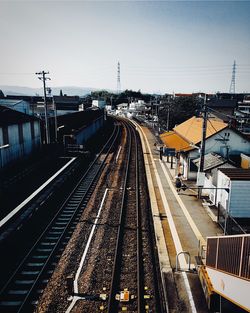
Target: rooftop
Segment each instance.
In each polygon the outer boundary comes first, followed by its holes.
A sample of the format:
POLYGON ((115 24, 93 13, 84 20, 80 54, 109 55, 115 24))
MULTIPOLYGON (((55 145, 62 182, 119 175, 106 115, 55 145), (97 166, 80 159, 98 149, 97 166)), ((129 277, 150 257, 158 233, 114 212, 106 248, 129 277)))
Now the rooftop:
MULTIPOLYGON (((196 144, 200 142, 202 138, 202 131, 203 119, 199 117, 193 117, 180 124, 173 129, 175 133, 176 133, 181 136, 184 140, 190 143, 196 144)), ((217 133, 228 126, 228 124, 223 122, 224 121, 213 119, 215 118, 208 118, 207 128, 206 133, 206 138, 208 138, 213 135, 217 133)))
POLYGON ((63 130, 68 133, 77 132, 81 129, 92 123, 92 121, 94 121, 104 115, 103 110, 102 110, 98 108, 96 110, 94 109, 87 110, 74 113, 65 115, 58 116, 58 126, 64 126, 63 130))
POLYGON ((20 112, 1 105, 0 106, 0 126, 6 126, 8 125, 19 124, 35 120, 39 120, 33 116, 26 114, 20 112))
POLYGON ((18 99, 20 100, 15 99, 17 100, 11 99, 0 99, 0 105, 7 106, 13 106, 17 105, 17 104, 22 102, 23 100, 18 99))
POLYGON ((236 108, 237 106, 237 100, 235 99, 212 99, 211 101, 207 103, 208 107, 215 108, 236 108))
POLYGON ((54 102, 57 104, 76 104, 78 105, 80 101, 80 100, 79 96, 53 96, 54 102))
MULTIPOLYGON (((223 166, 222 165, 230 168, 235 167, 229 164, 225 165, 227 162, 227 160, 220 155, 215 153, 209 153, 204 156, 204 171, 207 171, 217 167, 223 166)), ((196 158, 198 159, 193 160, 193 162, 199 169, 200 162, 200 158, 196 158)))
POLYGON ((181 137, 179 135, 172 131, 168 132, 166 132, 160 135, 160 137, 164 144, 168 147, 173 148, 177 151, 187 151, 193 149, 188 141, 186 141, 181 137))
POLYGON ((250 180, 250 169, 234 168, 221 168, 220 171, 232 180, 250 180))

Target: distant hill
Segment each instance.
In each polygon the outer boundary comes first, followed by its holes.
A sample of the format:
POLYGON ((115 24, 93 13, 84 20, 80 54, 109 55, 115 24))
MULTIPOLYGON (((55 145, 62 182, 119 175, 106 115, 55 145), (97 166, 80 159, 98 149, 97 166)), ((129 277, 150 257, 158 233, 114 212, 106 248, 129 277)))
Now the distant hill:
MULTIPOLYGON (((0 88, 6 97, 6 95, 24 95, 33 96, 38 95, 42 96, 43 94, 43 88, 34 88, 18 86, 8 86, 0 85, 0 88)), ((73 95, 83 96, 99 89, 84 87, 67 86, 63 86, 61 87, 53 87, 52 90, 52 94, 54 95, 58 95, 60 94, 60 90, 62 90, 63 94, 67 94, 69 96, 75 96, 73 95)))

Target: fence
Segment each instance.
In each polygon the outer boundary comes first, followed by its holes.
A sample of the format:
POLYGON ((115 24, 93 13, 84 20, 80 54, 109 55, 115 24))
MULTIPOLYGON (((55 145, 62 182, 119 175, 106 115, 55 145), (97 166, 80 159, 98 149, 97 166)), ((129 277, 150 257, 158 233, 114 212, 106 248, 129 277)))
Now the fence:
POLYGON ((250 235, 237 235, 235 236, 213 237, 209 237, 207 240, 207 244, 206 265, 215 269, 220 270, 245 279, 250 279, 250 235))

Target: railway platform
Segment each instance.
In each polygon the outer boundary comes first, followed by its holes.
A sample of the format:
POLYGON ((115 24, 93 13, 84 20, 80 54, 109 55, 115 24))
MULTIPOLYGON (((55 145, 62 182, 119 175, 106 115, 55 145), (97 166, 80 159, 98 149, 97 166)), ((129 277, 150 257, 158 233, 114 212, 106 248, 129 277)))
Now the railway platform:
MULTIPOLYGON (((169 312, 193 312, 204 313, 209 312, 195 266, 197 256, 201 255, 206 248, 206 237, 213 236, 222 234, 222 230, 215 221, 213 212, 208 212, 202 200, 197 198, 197 191, 188 188, 184 191, 177 193, 174 183, 175 169, 164 157, 161 161, 159 150, 155 147, 157 139, 148 128, 137 125, 143 144, 144 156, 144 160, 146 168, 153 217, 156 235, 156 240, 158 247, 158 251, 164 290, 169 312)), ((186 184, 190 187, 190 182, 186 184)))

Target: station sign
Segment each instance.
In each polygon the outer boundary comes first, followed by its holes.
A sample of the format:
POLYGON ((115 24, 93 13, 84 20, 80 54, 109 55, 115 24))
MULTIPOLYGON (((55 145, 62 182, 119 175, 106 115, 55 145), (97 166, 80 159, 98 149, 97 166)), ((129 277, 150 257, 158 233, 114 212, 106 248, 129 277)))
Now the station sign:
POLYGON ((176 150, 173 148, 167 148, 165 147, 163 152, 164 156, 175 156, 176 154, 176 150))

